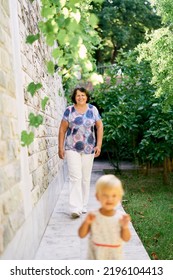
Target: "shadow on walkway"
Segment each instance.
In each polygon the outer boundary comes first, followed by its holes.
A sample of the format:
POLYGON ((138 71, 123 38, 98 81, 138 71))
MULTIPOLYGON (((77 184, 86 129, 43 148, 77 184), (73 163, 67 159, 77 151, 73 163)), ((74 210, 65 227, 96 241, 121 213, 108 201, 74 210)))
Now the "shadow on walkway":
MULTIPOLYGON (((34 259, 45 260, 82 260, 86 259, 87 251, 88 237, 81 239, 78 236, 78 229, 84 219, 86 214, 84 214, 79 218, 74 220, 69 217, 68 208, 68 181, 66 181, 57 203, 44 234, 37 252, 34 259)), ((124 245, 124 260, 148 260, 150 259, 142 243, 133 227, 132 223, 130 223, 130 227, 132 235, 131 240, 124 245)), ((108 162, 100 161, 95 160, 92 173, 91 182, 90 200, 89 201, 88 210, 91 211, 99 208, 99 205, 95 197, 95 183, 98 178, 103 174, 103 169, 107 169, 112 168, 108 162)))

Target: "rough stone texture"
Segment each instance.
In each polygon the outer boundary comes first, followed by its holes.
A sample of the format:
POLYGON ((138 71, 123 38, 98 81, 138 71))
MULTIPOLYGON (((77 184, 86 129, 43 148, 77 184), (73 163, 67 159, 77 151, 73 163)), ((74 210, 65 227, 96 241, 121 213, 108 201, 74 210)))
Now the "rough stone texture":
MULTIPOLYGON (((43 232, 55 203, 54 199, 48 214, 45 209, 40 212, 39 207, 44 207, 48 198, 48 194, 42 199, 43 194, 47 191, 53 197, 57 199, 60 186, 64 179, 62 175, 63 169, 62 161, 58 158, 57 151, 57 140, 58 130, 62 114, 66 104, 60 77, 56 73, 53 77, 48 74, 44 63, 50 59, 51 49, 46 46, 43 38, 31 45, 26 43, 26 35, 39 33, 37 24, 40 18, 40 10, 39 1, 32 2, 25 0, 14 0, 17 4, 17 9, 19 30, 18 34, 13 34, 11 26, 13 23, 10 8, 10 0, 0 0, 0 124, 1 122, 0 131, 0 253, 1 257, 10 258, 10 254, 13 255, 14 248, 20 240, 20 238, 16 239, 19 231, 25 240, 26 224, 33 227, 33 212, 37 220, 37 213, 43 213, 44 217, 39 219, 43 220, 39 234, 34 237, 34 244, 36 248, 43 232), (23 160, 22 156, 24 148, 20 146, 21 118, 25 119, 27 129, 28 125, 28 116, 30 112, 37 114, 41 114, 44 118, 44 123, 38 128, 34 128, 35 138, 34 142, 28 147, 26 161, 23 160), (14 36, 18 42, 21 61, 20 76, 20 80, 23 92, 20 96, 17 91, 14 54, 12 46, 14 36), (33 97, 26 91, 27 87, 30 82, 42 83, 42 87, 33 97), (41 101, 45 96, 49 96, 49 101, 44 112, 41 107, 41 101), (28 176, 29 180, 22 181, 22 173, 24 169, 28 176), (20 109, 19 104, 23 104, 24 108, 24 115, 20 115, 20 109), (31 199, 31 203, 24 198, 26 190, 31 199), (24 209, 28 207, 29 210, 28 214, 24 209), (49 191, 50 185, 54 187, 49 191), (41 199, 45 202, 40 203, 41 199), (31 224, 28 219, 32 220, 31 224)), ((26 253, 20 252, 22 258, 30 257, 34 254, 34 250, 30 253, 26 253)), ((31 231, 37 230, 32 227, 31 231)))

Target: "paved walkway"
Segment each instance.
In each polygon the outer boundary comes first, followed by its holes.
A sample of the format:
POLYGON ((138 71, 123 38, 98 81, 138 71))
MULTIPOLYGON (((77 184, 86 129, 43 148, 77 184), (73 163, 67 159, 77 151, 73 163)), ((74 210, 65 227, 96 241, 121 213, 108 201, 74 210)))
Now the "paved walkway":
MULTIPOLYGON (((74 220, 69 217, 68 210, 68 180, 64 186, 48 224, 35 257, 35 259, 44 260, 82 260, 86 259, 87 251, 87 241, 88 237, 81 239, 78 236, 78 229, 84 219, 86 214, 84 214, 79 218, 74 220)), ((137 234, 131 223, 130 224, 132 236, 131 240, 124 245, 124 260, 145 260, 150 259, 137 234)), ((95 197, 95 183, 98 178, 103 174, 103 169, 107 169, 112 168, 108 162, 100 161, 95 160, 92 173, 90 198, 88 208, 89 212, 93 210, 98 209, 99 205, 95 197)), ((130 168, 132 167, 124 164, 122 168, 130 168)))

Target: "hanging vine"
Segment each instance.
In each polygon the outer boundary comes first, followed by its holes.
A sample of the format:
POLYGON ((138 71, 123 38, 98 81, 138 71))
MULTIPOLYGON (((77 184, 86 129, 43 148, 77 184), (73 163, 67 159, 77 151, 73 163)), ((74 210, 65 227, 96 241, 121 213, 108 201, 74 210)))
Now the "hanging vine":
MULTIPOLYGON (((39 32, 36 34, 29 34, 26 39, 26 43, 32 44, 42 36, 44 36, 46 44, 52 48, 51 59, 45 62, 46 63, 48 74, 53 75, 57 70, 62 79, 65 93, 67 95, 72 85, 76 84, 79 79, 92 82, 92 84, 96 84, 102 81, 102 77, 96 73, 96 65, 93 56, 95 51, 100 45, 100 39, 95 29, 97 25, 98 21, 97 17, 92 12, 92 2, 103 2, 103 0, 86 0, 82 1, 78 0, 41 0, 41 19, 38 23, 39 32)), ((27 146, 31 144, 34 139, 34 132, 27 133, 27 131, 22 131, 21 136, 22 145, 27 146)), ((32 112, 29 116, 29 125, 36 127, 43 123, 43 117, 40 115, 35 116, 32 112)), ((32 82, 28 86, 27 91, 33 96, 37 90, 38 90, 43 86, 39 83, 36 84, 32 82)), ((47 96, 42 102, 42 109, 44 110, 48 100, 47 96)), ((30 0, 31 4, 35 0, 30 0)))

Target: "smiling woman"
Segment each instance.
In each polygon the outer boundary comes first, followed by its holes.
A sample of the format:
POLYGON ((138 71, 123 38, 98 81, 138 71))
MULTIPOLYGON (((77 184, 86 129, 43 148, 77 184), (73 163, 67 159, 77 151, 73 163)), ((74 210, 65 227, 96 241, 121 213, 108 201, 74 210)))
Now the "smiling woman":
POLYGON ((89 95, 86 89, 82 87, 75 89, 71 97, 73 104, 67 107, 64 113, 61 123, 59 131, 59 156, 62 160, 66 156, 69 174, 69 189, 70 193, 69 198, 69 209, 72 218, 77 218, 83 213, 87 213, 87 207, 89 195, 90 185, 90 180, 94 157, 98 157, 100 155, 102 143, 103 133, 103 126, 101 118, 99 113, 96 107, 89 103, 89 95), (96 136, 95 132, 94 127, 96 127, 96 136))

